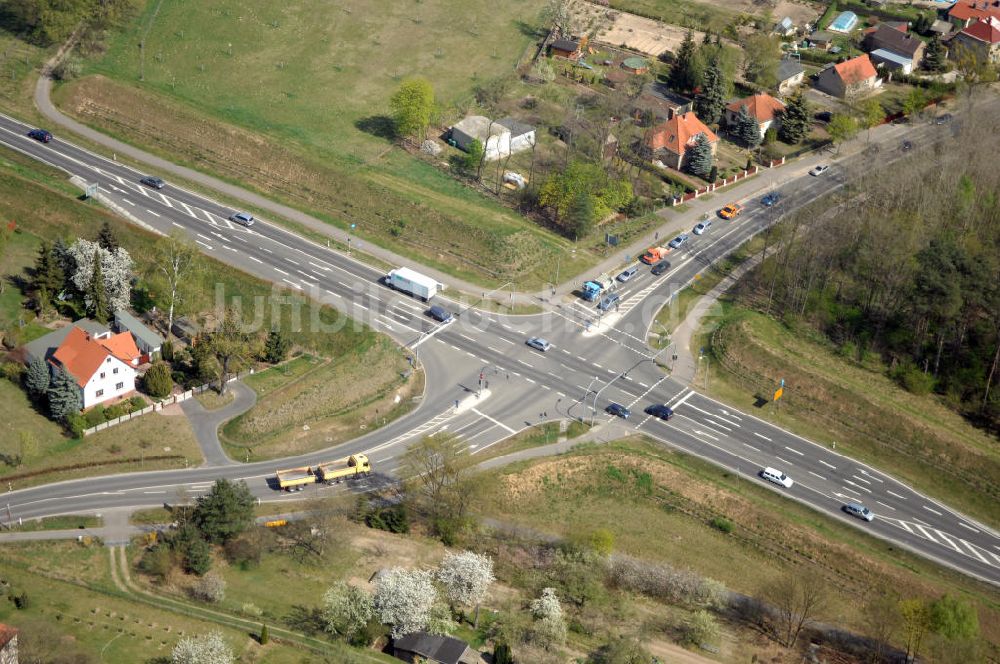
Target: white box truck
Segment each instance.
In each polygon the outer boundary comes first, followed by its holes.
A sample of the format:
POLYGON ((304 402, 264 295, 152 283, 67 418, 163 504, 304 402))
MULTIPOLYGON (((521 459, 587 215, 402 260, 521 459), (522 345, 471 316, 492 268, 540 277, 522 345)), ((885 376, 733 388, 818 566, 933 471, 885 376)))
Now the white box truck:
POLYGON ((408 293, 426 302, 440 291, 444 290, 445 286, 431 278, 405 267, 390 270, 385 280, 387 287, 408 293))

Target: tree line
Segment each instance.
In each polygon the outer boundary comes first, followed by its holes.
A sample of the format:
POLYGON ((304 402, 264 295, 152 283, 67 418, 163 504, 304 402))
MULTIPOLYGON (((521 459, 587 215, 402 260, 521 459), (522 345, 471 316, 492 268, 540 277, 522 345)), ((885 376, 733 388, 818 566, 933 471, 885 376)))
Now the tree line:
POLYGON ((122 23, 134 14, 138 6, 137 0, 17 0, 0 3, 0 27, 14 34, 23 35, 30 41, 41 46, 47 46, 65 41, 79 27, 91 32, 105 30, 122 23))

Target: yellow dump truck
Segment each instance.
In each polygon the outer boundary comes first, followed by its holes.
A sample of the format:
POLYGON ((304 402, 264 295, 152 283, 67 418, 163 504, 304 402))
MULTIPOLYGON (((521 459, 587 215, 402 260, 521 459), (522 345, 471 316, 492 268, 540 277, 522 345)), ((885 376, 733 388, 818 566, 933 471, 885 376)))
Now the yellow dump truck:
POLYGON ((311 467, 306 467, 275 471, 279 488, 290 492, 303 490, 306 485, 314 483, 318 480, 311 467))
POLYGON ((349 457, 321 464, 316 469, 316 474, 321 482, 332 484, 344 480, 368 475, 372 470, 368 457, 364 454, 356 454, 349 457))

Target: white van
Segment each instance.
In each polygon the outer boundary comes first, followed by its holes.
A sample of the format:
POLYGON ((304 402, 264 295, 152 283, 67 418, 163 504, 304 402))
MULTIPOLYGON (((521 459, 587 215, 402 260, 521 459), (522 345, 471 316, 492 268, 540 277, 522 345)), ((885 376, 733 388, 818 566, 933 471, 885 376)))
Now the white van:
POLYGON ((767 467, 761 471, 761 477, 764 479, 787 488, 791 488, 793 485, 793 480, 779 470, 769 467, 767 467))

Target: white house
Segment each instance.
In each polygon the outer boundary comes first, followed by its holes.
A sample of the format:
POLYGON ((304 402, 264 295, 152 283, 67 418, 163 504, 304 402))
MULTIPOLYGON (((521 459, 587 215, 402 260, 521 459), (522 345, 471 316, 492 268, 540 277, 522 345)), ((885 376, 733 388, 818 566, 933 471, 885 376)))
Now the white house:
POLYGON ((475 115, 466 117, 452 127, 451 138, 457 147, 468 152, 474 140, 479 140, 483 146, 486 160, 495 160, 532 147, 535 142, 535 128, 508 117, 498 121, 493 121, 484 116, 475 115))
POLYGON ((753 95, 735 101, 726 106, 725 115, 726 124, 731 127, 735 125, 741 108, 746 107, 749 114, 756 119, 759 125, 761 138, 765 135, 767 130, 773 126, 778 127, 780 123, 780 118, 785 109, 785 105, 779 100, 764 92, 758 92, 753 95))
POLYGON ((120 398, 134 392, 137 366, 141 355, 130 333, 108 334, 97 337, 74 325, 48 360, 53 367, 64 370, 74 378, 81 391, 83 405, 85 409, 100 403, 120 398))

